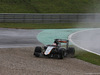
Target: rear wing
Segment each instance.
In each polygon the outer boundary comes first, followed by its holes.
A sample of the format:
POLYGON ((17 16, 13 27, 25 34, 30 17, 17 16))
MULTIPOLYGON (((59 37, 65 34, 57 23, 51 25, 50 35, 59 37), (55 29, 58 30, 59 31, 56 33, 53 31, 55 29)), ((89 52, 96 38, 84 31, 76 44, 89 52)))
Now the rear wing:
POLYGON ((56 40, 59 44, 62 43, 66 43, 66 49, 68 49, 69 41, 70 40, 60 39, 55 39, 55 42, 56 40))
POLYGON ((69 41, 70 40, 60 39, 54 39, 61 43, 68 43, 69 41))
POLYGON ((64 43, 68 43, 68 41, 59 41, 57 42, 64 43))

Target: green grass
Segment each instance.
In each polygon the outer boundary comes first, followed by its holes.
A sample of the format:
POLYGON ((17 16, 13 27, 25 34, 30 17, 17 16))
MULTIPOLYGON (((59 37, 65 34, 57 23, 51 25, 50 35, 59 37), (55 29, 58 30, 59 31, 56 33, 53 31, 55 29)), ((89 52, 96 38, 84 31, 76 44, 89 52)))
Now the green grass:
POLYGON ((0 23, 0 27, 3 28, 15 28, 28 29, 60 29, 73 28, 99 28, 100 27, 100 23, 95 23, 97 24, 93 23, 57 23, 45 24, 41 24, 27 23, 0 23))
POLYGON ((99 0, 94 0, 96 1, 92 0, 51 0, 53 1, 49 0, 0 0, 0 13, 84 13, 95 12, 96 8, 100 8, 96 6, 99 6, 100 2, 99 0))
POLYGON ((26 23, 0 23, 0 27, 3 28, 16 28, 29 29, 59 29, 68 28, 72 28, 76 26, 72 23, 68 23, 60 24, 57 23, 53 24, 40 24, 26 23))
POLYGON ((99 65, 100 67, 100 56, 86 51, 79 48, 75 47, 76 51, 75 58, 80 59, 87 62, 97 65, 99 65))

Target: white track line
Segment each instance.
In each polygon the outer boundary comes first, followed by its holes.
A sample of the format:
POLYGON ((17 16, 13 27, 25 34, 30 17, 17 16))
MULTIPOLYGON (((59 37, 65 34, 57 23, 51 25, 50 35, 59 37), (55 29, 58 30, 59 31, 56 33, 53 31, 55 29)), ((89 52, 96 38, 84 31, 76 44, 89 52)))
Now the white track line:
POLYGON ((92 51, 88 49, 82 47, 77 44, 71 39, 73 35, 77 34, 78 33, 91 30, 93 30, 97 29, 95 30, 99 29, 100 29, 100 28, 97 28, 93 29, 89 29, 78 31, 74 33, 72 33, 72 34, 68 36, 69 41, 75 45, 76 46, 82 49, 95 54, 98 55, 100 55, 100 54, 92 51))

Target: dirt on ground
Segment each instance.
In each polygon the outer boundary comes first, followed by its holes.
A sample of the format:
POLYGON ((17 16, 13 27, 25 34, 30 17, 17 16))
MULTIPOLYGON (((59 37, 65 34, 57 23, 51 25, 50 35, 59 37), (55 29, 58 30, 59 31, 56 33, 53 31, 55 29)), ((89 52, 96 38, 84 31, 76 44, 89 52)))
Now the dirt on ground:
POLYGON ((32 47, 28 48, 13 48, 5 49, 7 48, 0 49, 0 75, 100 75, 100 66, 94 65, 83 61, 75 58, 69 58, 59 59, 43 58, 38 58, 34 56, 33 57, 34 48, 32 47))

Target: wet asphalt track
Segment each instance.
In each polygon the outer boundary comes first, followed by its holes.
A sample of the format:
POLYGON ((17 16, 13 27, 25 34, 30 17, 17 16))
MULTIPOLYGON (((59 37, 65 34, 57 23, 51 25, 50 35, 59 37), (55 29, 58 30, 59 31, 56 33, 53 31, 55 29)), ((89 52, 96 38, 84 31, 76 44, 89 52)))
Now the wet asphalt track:
POLYGON ((79 31, 74 33, 69 36, 69 40, 75 45, 83 49, 96 54, 99 55, 100 55, 100 28, 93 28, 95 29, 91 29, 79 31))
POLYGON ((24 29, 12 29, 4 28, 0 28, 0 48, 9 48, 22 47, 31 47, 39 45, 41 45, 41 44, 37 39, 36 37, 39 32, 41 32, 41 30, 34 30, 30 29, 32 30, 24 29))

